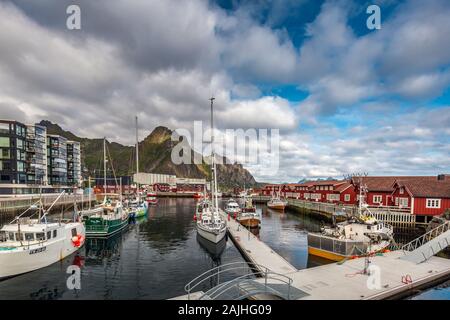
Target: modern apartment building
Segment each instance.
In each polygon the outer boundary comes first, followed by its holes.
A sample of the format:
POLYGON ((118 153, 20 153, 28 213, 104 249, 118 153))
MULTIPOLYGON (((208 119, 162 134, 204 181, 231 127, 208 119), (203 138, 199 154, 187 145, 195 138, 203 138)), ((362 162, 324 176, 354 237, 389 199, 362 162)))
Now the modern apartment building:
POLYGON ((54 193, 64 189, 70 189, 81 185, 81 151, 79 142, 69 141, 61 136, 47 134, 47 127, 36 124, 24 124, 17 121, 0 119, 0 196, 36 193, 40 192, 47 193, 54 193))
POLYGON ((51 185, 67 185, 67 139, 61 136, 57 135, 47 135, 47 161, 48 183, 51 185))
POLYGON ((12 120, 0 120, 0 184, 18 184, 27 183, 26 166, 26 126, 19 122, 12 120))
POLYGON ((68 185, 77 186, 81 185, 81 146, 79 142, 73 141, 67 141, 67 181, 68 185))
POLYGON ((47 185, 48 181, 47 174, 47 132, 46 127, 38 125, 27 125, 26 155, 27 169, 27 184, 47 185))

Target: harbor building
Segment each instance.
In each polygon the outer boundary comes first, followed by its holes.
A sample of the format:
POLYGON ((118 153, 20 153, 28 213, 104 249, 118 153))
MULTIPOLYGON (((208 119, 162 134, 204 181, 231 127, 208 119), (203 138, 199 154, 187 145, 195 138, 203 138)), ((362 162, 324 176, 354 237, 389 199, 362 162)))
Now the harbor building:
POLYGON ((47 132, 46 127, 32 124, 33 125, 27 125, 26 155, 27 169, 27 184, 47 185, 48 181, 47 176, 47 132))
POLYGON ((81 146, 79 142, 73 141, 67 141, 67 184, 71 186, 80 186, 82 177, 81 174, 81 146))
POLYGON ((434 216, 441 214, 450 209, 450 174, 440 174, 436 176, 377 176, 355 177, 349 180, 338 180, 310 181, 302 183, 280 184, 267 184, 259 193, 264 196, 270 196, 277 193, 282 197, 307 201, 327 203, 339 205, 351 205, 355 206, 359 204, 359 187, 363 185, 361 201, 372 208, 391 210, 409 215, 415 215, 415 222, 426 223, 434 216))
POLYGON ((26 125, 16 121, 10 120, 0 120, 0 184, 24 184, 27 182, 26 167, 26 125))
POLYGON ((25 124, 14 120, 0 119, 0 196, 5 197, 13 195, 25 195, 41 193, 58 193, 63 189, 70 191, 75 187, 80 187, 82 178, 81 171, 81 152, 80 143, 75 141, 68 141, 63 136, 47 134, 47 127, 37 124, 25 124))
POLYGON ((47 157, 48 179, 50 185, 67 185, 67 139, 61 136, 57 135, 47 135, 47 157))

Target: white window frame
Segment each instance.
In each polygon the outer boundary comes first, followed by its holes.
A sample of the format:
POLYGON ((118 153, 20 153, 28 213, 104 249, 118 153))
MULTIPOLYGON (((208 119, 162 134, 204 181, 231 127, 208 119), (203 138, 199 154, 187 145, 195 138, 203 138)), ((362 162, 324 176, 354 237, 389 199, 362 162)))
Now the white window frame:
POLYGON ((375 203, 382 204, 383 200, 383 199, 382 195, 373 195, 373 203, 375 203), (378 200, 380 201, 377 201, 378 200))
POLYGON ((350 200, 350 194, 345 194, 344 196, 344 200, 345 202, 349 202, 350 200))
POLYGON ((398 206, 401 207, 409 207, 409 198, 405 197, 398 197, 398 206), (404 203, 406 199, 406 206, 404 203))
POLYGON ((441 199, 433 198, 427 198, 426 201, 426 208, 435 209, 440 209, 441 207, 441 199))
POLYGON ((327 193, 327 200, 330 201, 339 201, 340 198, 338 194, 333 194, 329 193, 328 195, 327 193))

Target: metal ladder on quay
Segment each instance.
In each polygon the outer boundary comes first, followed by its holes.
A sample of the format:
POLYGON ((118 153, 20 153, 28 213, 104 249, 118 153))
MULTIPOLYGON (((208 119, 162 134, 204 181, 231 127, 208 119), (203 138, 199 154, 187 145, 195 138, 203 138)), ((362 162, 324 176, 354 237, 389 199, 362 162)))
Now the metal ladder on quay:
POLYGON ((450 245, 450 221, 446 221, 446 222, 431 230, 427 232, 421 236, 399 248, 406 254, 403 256, 399 258, 405 260, 417 263, 421 263, 426 261, 450 245))

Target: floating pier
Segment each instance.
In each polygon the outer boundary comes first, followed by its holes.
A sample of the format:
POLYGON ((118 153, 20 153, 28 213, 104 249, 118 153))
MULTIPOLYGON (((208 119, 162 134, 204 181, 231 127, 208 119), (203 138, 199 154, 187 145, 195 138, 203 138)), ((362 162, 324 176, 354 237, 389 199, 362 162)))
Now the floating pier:
MULTIPOLYGON (((397 299, 411 295, 417 290, 423 289, 445 281, 450 278, 450 259, 435 257, 435 253, 449 245, 450 233, 449 223, 436 228, 398 250, 376 255, 369 258, 359 258, 302 270, 298 270, 287 261, 236 221, 231 218, 227 223, 228 234, 249 264, 257 268, 259 274, 263 277, 242 276, 224 283, 220 283, 206 292, 190 292, 186 295, 175 298, 180 300, 187 299, 193 300, 202 299, 259 299, 322 300, 366 300, 397 299), (271 272, 280 275, 289 280, 278 277, 270 277, 271 272)), ((221 272, 219 267, 211 270, 213 274, 221 272)), ((227 216, 222 212, 223 216, 228 220, 227 216)), ((212 277, 206 273, 205 277, 212 277)))
MULTIPOLYGON (((293 266, 285 259, 277 253, 272 250, 271 248, 233 218, 230 219, 227 223, 228 235, 246 260, 255 265, 267 266, 271 271, 282 274, 291 273, 299 270, 293 266)), ((224 220, 229 218, 222 212, 224 220)))

